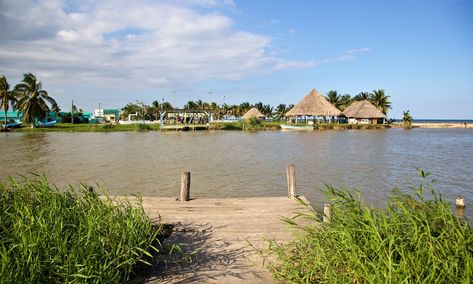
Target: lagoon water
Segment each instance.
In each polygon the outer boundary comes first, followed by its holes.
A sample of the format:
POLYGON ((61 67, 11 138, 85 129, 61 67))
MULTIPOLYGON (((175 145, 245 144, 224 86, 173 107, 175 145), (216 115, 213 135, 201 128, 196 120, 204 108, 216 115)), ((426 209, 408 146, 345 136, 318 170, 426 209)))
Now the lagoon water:
POLYGON ((467 215, 472 215, 473 199, 473 129, 415 129, 406 131, 401 129, 381 130, 335 130, 300 132, 266 131, 252 133, 236 131, 164 132, 60 133, 1 133, 0 162, 2 166, 0 179, 5 181, 8 176, 29 175, 33 173, 45 174, 50 181, 61 187, 82 182, 92 185, 99 184, 107 188, 110 194, 140 194, 144 196, 178 197, 181 171, 190 171, 192 176, 191 196, 199 198, 210 197, 233 197, 278 196, 285 195, 287 191, 285 167, 288 163, 296 164, 297 193, 306 195, 316 208, 325 202, 319 190, 324 188, 324 183, 335 185, 343 184, 361 191, 366 201, 372 203, 384 203, 392 188, 398 187, 405 192, 420 182, 415 167, 420 166, 437 180, 433 187, 442 192, 445 198, 453 202, 457 195, 464 195, 467 206, 467 215))

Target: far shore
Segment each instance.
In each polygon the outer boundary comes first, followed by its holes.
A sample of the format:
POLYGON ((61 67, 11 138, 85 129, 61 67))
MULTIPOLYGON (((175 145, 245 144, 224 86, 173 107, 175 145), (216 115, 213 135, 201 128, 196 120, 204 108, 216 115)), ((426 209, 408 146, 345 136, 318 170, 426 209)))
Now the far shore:
MULTIPOLYGON (((204 124, 200 125, 166 125, 166 129, 161 129, 160 124, 143 124, 139 123, 133 124, 79 124, 59 123, 50 128, 34 128, 26 127, 10 130, 16 132, 111 132, 134 131, 186 130, 247 130, 251 131, 268 130, 281 130, 280 126, 284 122, 261 122, 255 125, 241 122, 218 122, 207 125, 204 124)), ((375 129, 400 128, 404 127, 402 122, 395 122, 391 124, 339 124, 335 123, 319 124, 314 124, 314 130, 340 130, 363 129, 375 129)), ((454 128, 473 128, 473 123, 451 122, 413 122, 411 128, 427 128, 431 129, 454 128)))
MULTIPOLYGON (((425 122, 419 123, 416 122, 412 123, 412 128, 473 128, 473 123, 450 122, 443 122, 433 123, 425 122)), ((393 126, 394 127, 402 128, 403 127, 402 123, 394 123, 393 126)))

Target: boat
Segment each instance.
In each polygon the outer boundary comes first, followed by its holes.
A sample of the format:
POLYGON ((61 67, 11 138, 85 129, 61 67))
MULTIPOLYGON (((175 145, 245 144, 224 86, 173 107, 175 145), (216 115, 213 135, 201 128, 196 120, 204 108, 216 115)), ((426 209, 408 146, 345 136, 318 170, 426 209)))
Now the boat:
POLYGON ((16 121, 16 120, 11 119, 9 120, 8 120, 6 125, 4 124, 2 124, 2 128, 18 128, 22 127, 22 125, 20 121, 16 121))
POLYGON ((313 125, 296 125, 280 124, 281 130, 312 130, 314 129, 313 125))
POLYGON ((37 124, 36 125, 37 128, 49 128, 53 126, 53 125, 57 123, 57 121, 55 120, 47 122, 41 122, 37 124))

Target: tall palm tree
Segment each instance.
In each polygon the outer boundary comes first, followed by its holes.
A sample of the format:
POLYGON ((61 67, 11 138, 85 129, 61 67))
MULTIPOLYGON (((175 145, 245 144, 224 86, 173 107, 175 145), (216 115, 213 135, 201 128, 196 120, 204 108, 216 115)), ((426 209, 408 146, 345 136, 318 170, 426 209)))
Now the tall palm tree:
POLYGON ((346 95, 341 96, 339 106, 338 108, 343 111, 344 110, 351 104, 352 100, 351 96, 348 94, 344 94, 346 95))
POLYGON ((6 77, 2 74, 0 77, 0 107, 4 109, 4 128, 8 127, 7 126, 7 113, 10 105, 14 106, 17 101, 17 100, 14 93, 10 90, 10 86, 7 81, 6 77))
POLYGON ((371 96, 370 97, 370 102, 378 108, 383 114, 387 114, 388 109, 391 109, 391 103, 389 100, 390 96, 386 96, 384 91, 383 89, 379 89, 377 90, 373 90, 373 92, 371 96))
POLYGON ((276 108, 275 112, 275 116, 277 120, 281 120, 284 116, 287 111, 287 107, 286 104, 279 104, 276 108))
POLYGON ((61 111, 61 109, 57 103, 53 103, 51 107, 51 111, 58 113, 62 112, 61 111))
POLYGON ((24 78, 20 83, 15 86, 14 90, 15 94, 19 97, 17 105, 17 108, 23 112, 23 121, 27 124, 31 124, 32 127, 35 127, 35 119, 39 119, 41 120, 45 118, 50 110, 48 103, 52 105, 57 102, 53 98, 48 95, 47 91, 42 90, 42 86, 41 82, 37 82, 36 78, 33 74, 29 73, 28 74, 24 74, 24 78))
POLYGON ((371 96, 372 95, 368 92, 360 92, 360 93, 356 95, 353 99, 355 101, 369 100, 371 96))
POLYGON ((338 108, 340 107, 341 99, 342 98, 341 95, 339 95, 337 91, 333 90, 329 90, 331 91, 327 92, 327 96, 325 97, 327 101, 328 101, 333 105, 338 108))
POLYGON ((268 104, 263 106, 263 110, 262 113, 267 116, 272 116, 273 112, 273 107, 272 107, 268 104))
POLYGON ((264 109, 264 106, 262 102, 259 102, 255 104, 254 107, 256 108, 261 112, 265 111, 264 110, 263 107, 264 109))

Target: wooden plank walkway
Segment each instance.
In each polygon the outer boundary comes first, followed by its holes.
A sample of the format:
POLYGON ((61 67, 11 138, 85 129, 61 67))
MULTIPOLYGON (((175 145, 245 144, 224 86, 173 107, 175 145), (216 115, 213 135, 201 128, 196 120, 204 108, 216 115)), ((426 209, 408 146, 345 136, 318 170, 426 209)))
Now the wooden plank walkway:
POLYGON ((144 278, 138 282, 153 283, 274 283, 270 272, 263 266, 265 259, 255 250, 269 247, 267 240, 274 240, 280 242, 286 242, 292 239, 297 230, 291 228, 282 221, 282 217, 293 217, 295 212, 312 213, 309 209, 301 205, 297 200, 283 197, 245 198, 197 199, 186 202, 182 202, 167 198, 145 197, 143 201, 143 206, 152 219, 160 216, 163 223, 174 224, 173 234, 164 242, 173 243, 182 243, 184 251, 188 253, 195 252, 190 263, 179 265, 170 265, 165 270, 158 268, 147 272, 144 278))

